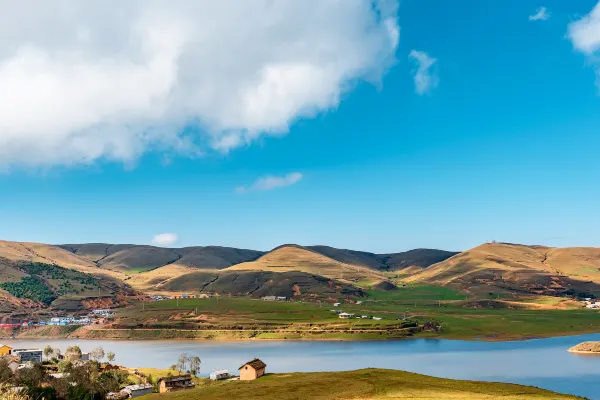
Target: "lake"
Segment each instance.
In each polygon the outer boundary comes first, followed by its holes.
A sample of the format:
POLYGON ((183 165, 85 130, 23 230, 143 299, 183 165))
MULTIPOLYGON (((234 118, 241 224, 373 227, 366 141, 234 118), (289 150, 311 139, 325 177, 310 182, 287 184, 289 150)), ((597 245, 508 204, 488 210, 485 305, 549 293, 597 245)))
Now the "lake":
POLYGON ((352 342, 326 341, 239 341, 233 342, 211 341, 114 341, 61 339, 45 340, 3 340, 12 347, 44 347, 49 344, 62 350, 71 344, 79 345, 84 352, 99 346, 116 353, 116 362, 127 367, 143 367, 166 368, 176 363, 178 356, 183 352, 202 359, 202 375, 207 376, 212 370, 225 368, 233 372, 243 363, 257 356, 266 362, 268 372, 301 372, 350 370, 371 367, 398 369, 446 378, 507 382, 535 386, 559 392, 583 396, 596 400, 600 400, 600 356, 587 356, 568 353, 567 349, 583 341, 600 341, 600 334, 585 335, 509 342, 482 342, 428 339, 415 339, 396 341, 352 342))

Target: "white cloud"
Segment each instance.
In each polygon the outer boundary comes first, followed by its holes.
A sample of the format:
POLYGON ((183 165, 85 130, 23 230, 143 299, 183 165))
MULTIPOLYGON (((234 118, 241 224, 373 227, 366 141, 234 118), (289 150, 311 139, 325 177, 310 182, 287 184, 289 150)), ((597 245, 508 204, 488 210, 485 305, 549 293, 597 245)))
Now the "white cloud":
POLYGON ((20 165, 41 166, 87 164, 102 159, 130 162, 146 151, 156 149, 177 153, 198 154, 211 148, 225 151, 247 144, 264 135, 284 135, 295 120, 335 108, 339 104, 341 95, 351 89, 357 80, 367 80, 377 83, 393 61, 399 38, 397 18, 398 0, 330 0, 308 1, 284 0, 181 0, 173 3, 165 0, 91 1, 64 0, 58 3, 29 0, 0 1, 0 166, 20 165))
POLYGON ((592 10, 591 12, 580 19, 569 24, 568 29, 568 36, 576 50, 580 51, 587 55, 593 55, 600 47, 600 1, 592 10))
POLYGON ((437 59, 431 57, 425 52, 414 50, 409 53, 409 58, 413 59, 416 63, 417 67, 414 73, 415 92, 421 95, 428 93, 438 85, 439 81, 437 74, 434 68, 434 65, 437 61, 437 59))
POLYGON ((540 20, 544 21, 549 19, 551 15, 548 11, 546 7, 541 7, 537 9, 535 14, 529 16, 529 20, 532 21, 536 21, 540 20))
POLYGON ((289 186, 294 184, 298 182, 303 178, 303 174, 298 172, 294 172, 283 176, 268 176, 259 178, 255 182, 250 185, 246 186, 241 186, 237 187, 235 191, 238 193, 244 193, 252 191, 265 191, 281 187, 289 186))
POLYGON ((154 245, 166 247, 174 245, 178 240, 178 235, 174 233, 163 233, 157 235, 153 237, 152 242, 154 245))

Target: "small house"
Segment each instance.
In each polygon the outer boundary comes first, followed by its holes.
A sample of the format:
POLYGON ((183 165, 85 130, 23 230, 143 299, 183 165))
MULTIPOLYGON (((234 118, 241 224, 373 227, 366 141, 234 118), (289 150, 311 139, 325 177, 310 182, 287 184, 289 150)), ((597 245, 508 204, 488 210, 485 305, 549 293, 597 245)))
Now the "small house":
POLYGON ((332 305, 335 307, 337 307, 341 305, 341 303, 337 302, 332 305))
POLYGON ((254 380, 264 375, 266 368, 266 364, 258 358, 253 359, 253 360, 246 363, 239 368, 240 374, 240 380, 254 380))
POLYGON ((120 393, 127 396, 126 398, 132 398, 152 393, 153 388, 152 384, 137 384, 135 385, 131 385, 127 386, 120 391, 120 393))
POLYGON ((289 299, 285 296, 277 296, 277 300, 280 301, 286 301, 289 299))
POLYGON ((265 301, 276 301, 277 299, 277 297, 275 296, 263 296, 261 299, 265 301))
POLYGON ((229 379, 231 376, 228 370, 224 369, 222 370, 217 370, 210 373, 210 379, 213 380, 218 380, 229 379))
POLYGON ((13 348, 7 345, 0 344, 0 356, 10 355, 13 348))
POLYGON ((342 312, 343 313, 338 314, 339 318, 344 319, 353 318, 354 316, 354 314, 342 312))
POLYGON ((186 374, 184 375, 161 378, 158 382, 159 388, 159 392, 162 393, 175 391, 189 389, 195 387, 195 383, 192 382, 192 378, 190 374, 186 374))

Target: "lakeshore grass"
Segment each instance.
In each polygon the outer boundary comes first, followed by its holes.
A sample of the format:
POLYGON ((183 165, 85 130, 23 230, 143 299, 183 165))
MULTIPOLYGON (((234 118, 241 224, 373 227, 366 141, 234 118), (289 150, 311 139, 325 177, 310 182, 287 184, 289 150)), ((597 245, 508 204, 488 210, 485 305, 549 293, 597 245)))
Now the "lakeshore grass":
POLYGON ((333 302, 301 301, 266 301, 245 297, 224 297, 204 299, 192 299, 166 300, 141 304, 117 311, 118 329, 91 329, 82 337, 107 338, 191 338, 214 339, 335 339, 346 340, 387 339, 407 337, 415 332, 402 329, 403 319, 416 320, 421 324, 428 321, 439 321, 444 329, 439 333, 422 332, 416 335, 457 339, 510 340, 600 332, 600 321, 597 311, 582 308, 570 309, 536 308, 538 303, 546 306, 559 303, 545 298, 513 298, 509 301, 495 299, 465 300, 464 294, 447 288, 428 285, 410 285, 391 292, 371 292, 357 304, 353 301, 342 301, 340 307, 333 307, 333 302), (360 316, 377 316, 383 320, 363 319, 340 319, 331 309, 337 309, 360 316))
POLYGON ((255 381, 224 381, 201 386, 195 389, 164 394, 155 394, 144 396, 143 400, 191 400, 198 399, 217 400, 250 398, 254 400, 268 400, 275 399, 282 400, 305 399, 331 400, 340 399, 360 399, 383 400, 411 398, 412 399, 462 399, 466 400, 502 398, 506 400, 535 399, 553 399, 558 400, 575 399, 579 397, 559 394, 537 388, 511 384, 465 381, 436 378, 408 372, 380 369, 362 369, 357 371, 337 372, 276 374, 269 374, 255 381))

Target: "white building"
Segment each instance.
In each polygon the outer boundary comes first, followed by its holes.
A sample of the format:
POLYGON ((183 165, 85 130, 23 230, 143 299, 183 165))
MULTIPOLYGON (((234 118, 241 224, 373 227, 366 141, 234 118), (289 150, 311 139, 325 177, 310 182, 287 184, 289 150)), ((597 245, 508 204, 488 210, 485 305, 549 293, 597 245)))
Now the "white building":
POLYGON ((344 319, 353 318, 355 314, 347 313, 346 313, 343 312, 338 315, 340 319, 341 318, 344 319))
POLYGON ((42 363, 43 351, 40 349, 13 349, 11 353, 14 356, 19 357, 21 365, 28 362, 37 363, 42 363))
POLYGON ((218 380, 227 379, 231 377, 230 373, 225 369, 221 370, 217 370, 210 373, 210 379, 213 380, 218 380))
POLYGON ((119 392, 126 395, 130 398, 141 396, 152 393, 153 387, 151 384, 135 384, 137 385, 133 385, 127 386, 119 392))

